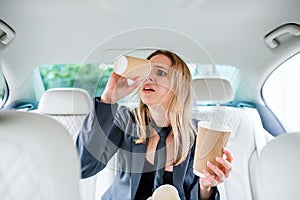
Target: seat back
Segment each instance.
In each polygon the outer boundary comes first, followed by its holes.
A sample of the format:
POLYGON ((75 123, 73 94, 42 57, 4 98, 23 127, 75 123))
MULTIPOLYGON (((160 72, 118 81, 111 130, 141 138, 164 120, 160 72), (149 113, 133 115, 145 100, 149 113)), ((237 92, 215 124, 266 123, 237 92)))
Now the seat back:
POLYGON ((295 133, 290 133, 276 137, 276 138, 266 144, 262 151, 260 156, 258 159, 258 168, 257 179, 260 179, 261 193, 257 197, 258 200, 271 200, 294 199, 300 199, 299 186, 300 173, 299 171, 300 161, 299 157, 300 153, 300 132, 295 133))
MULTIPOLYGON (((41 114, 46 115, 54 119, 64 126, 68 130, 71 137, 74 143, 76 142, 76 139, 81 129, 83 120, 91 110, 91 100, 89 94, 85 90, 78 88, 54 88, 46 91, 42 96, 39 103, 37 112, 41 114)), ((80 179, 80 191, 81 199, 88 200, 98 200, 113 181, 115 176, 114 169, 110 167, 107 167, 104 169, 95 176, 85 179, 80 179)), ((115 161, 111 161, 110 165, 115 161)))
POLYGON ((64 200, 69 199, 80 200, 79 189, 80 165, 77 152, 67 131, 59 124, 54 120, 44 116, 34 113, 29 113, 13 111, 2 111, 0 114, 0 155, 1 159, 0 166, 0 200, 25 199, 37 200, 41 199, 48 200, 64 200))
POLYGON ((63 125, 69 132, 74 142, 77 137, 78 133, 81 128, 82 121, 85 117, 90 111, 91 105, 91 101, 89 95, 85 90, 77 88, 53 88, 46 91, 42 96, 39 103, 37 112, 51 117, 63 125))
MULTIPOLYGON (((233 99, 234 95, 232 88, 227 80, 218 78, 202 78, 194 80, 194 89, 198 106, 195 107, 193 117, 199 120, 212 121, 231 127, 232 131, 226 148, 230 150, 233 155, 234 159, 232 163, 233 168, 231 173, 224 183, 218 186, 221 195, 221 199, 233 200, 235 199, 252 200, 252 192, 249 175, 249 161, 252 154, 257 148, 256 134, 258 129, 253 121, 252 116, 251 117, 246 109, 226 106, 221 106, 221 104, 231 101, 233 99), (199 106, 202 102, 208 103, 213 106, 199 106)), ((267 142, 263 140, 258 144, 264 144, 267 142)))

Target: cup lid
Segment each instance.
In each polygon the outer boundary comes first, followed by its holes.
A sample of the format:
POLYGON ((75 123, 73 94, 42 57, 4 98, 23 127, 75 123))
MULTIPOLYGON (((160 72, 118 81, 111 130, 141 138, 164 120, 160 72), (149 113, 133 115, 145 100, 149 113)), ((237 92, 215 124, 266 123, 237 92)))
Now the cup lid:
POLYGON ((198 124, 198 126, 200 126, 204 128, 216 131, 225 132, 230 132, 233 130, 227 125, 212 121, 199 121, 198 124))

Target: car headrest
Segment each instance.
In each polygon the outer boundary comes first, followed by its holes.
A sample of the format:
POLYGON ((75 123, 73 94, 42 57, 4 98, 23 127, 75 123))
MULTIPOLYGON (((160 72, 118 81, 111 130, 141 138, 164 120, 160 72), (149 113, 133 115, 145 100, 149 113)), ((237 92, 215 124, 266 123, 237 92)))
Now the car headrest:
POLYGON ((208 103, 217 104, 223 103, 231 101, 234 97, 234 93, 232 88, 230 84, 227 80, 219 78, 198 78, 193 80, 193 84, 195 95, 196 101, 204 101, 208 103))
POLYGON ((299 191, 299 183, 300 173, 298 172, 300 163, 299 155, 300 153, 300 149, 299 145, 300 141, 300 132, 295 132, 278 136, 274 139, 265 145, 261 153, 259 160, 259 172, 258 176, 260 181, 263 185, 262 184, 262 188, 265 194, 263 199, 270 200, 277 200, 286 199, 288 194, 288 199, 299 199, 300 195, 298 189, 299 191), (275 176, 277 181, 273 181, 275 176))
POLYGON ((43 114, 54 115, 77 115, 88 114, 90 111, 91 100, 89 95, 85 90, 78 88, 53 88, 48 90, 42 95, 38 107, 38 112, 43 114))

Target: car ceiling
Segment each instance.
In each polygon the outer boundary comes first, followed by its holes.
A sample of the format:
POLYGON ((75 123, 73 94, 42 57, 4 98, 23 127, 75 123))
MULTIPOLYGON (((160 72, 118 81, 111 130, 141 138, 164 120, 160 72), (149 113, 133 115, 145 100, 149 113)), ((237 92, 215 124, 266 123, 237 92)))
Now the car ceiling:
MULTIPOLYGON (((72 0, 29 0, 25 1, 11 0, 0 0, 0 19, 10 26, 15 31, 15 38, 7 45, 0 44, 1 65, 6 76, 15 79, 12 84, 17 88, 23 84, 28 77, 31 70, 37 66, 45 64, 95 62, 103 59, 104 52, 111 51, 111 56, 122 52, 139 48, 168 48, 177 52, 189 61, 196 63, 203 63, 212 62, 216 64, 232 65, 240 68, 245 84, 250 90, 258 90, 264 79, 273 69, 269 67, 279 64, 292 55, 300 51, 300 37, 283 38, 285 42, 275 49, 268 48, 263 38, 271 31, 284 24, 291 23, 300 24, 300 0, 267 0, 239 1, 229 0, 225 1, 209 0, 72 0)), ((246 100, 260 98, 248 93, 240 95, 246 100)))

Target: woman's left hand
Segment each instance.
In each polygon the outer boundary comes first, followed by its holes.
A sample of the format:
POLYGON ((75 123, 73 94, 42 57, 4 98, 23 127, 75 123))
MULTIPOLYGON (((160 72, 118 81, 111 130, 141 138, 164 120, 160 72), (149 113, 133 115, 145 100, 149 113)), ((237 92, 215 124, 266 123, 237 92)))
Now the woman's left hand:
POLYGON ((223 149, 223 153, 225 154, 225 158, 219 157, 216 158, 216 160, 219 164, 219 167, 210 162, 207 163, 207 167, 211 169, 215 174, 216 175, 212 175, 207 171, 209 170, 204 169, 203 172, 206 178, 200 178, 200 186, 201 190, 205 190, 207 191, 211 189, 211 187, 214 187, 221 183, 225 182, 224 181, 229 175, 232 169, 231 163, 233 159, 233 157, 231 153, 227 150, 223 149))

